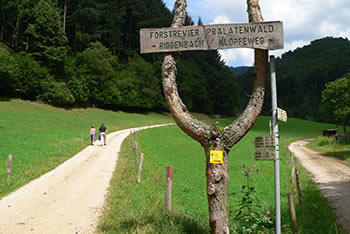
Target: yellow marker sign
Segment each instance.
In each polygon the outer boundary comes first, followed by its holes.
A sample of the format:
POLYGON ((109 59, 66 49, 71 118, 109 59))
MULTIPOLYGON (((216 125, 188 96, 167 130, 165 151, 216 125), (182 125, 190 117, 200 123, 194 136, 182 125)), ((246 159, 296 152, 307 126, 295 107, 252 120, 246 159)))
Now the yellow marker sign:
POLYGON ((211 150, 210 153, 210 163, 222 163, 223 161, 223 151, 219 150, 211 150))

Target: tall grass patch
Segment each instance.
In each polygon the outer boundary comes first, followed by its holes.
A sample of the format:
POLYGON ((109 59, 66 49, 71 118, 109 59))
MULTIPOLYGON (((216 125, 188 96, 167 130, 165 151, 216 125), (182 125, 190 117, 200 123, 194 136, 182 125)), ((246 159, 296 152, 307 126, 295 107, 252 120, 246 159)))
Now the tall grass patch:
POLYGON ((336 158, 340 160, 344 163, 348 165, 350 165, 350 144, 346 144, 350 136, 347 136, 340 140, 336 141, 336 138, 333 136, 328 137, 320 136, 311 141, 307 146, 316 151, 326 156, 328 156, 336 158))

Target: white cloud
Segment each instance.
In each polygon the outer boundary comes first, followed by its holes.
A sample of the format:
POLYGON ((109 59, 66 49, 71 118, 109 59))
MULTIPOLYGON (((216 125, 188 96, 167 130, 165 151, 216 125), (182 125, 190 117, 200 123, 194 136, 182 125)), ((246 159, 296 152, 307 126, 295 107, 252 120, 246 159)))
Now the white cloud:
POLYGON ((350 29, 348 29, 348 30, 340 32, 339 37, 341 37, 345 38, 350 39, 350 29))
POLYGON ((235 66, 252 66, 254 63, 254 50, 245 48, 239 48, 235 49, 231 49, 219 50, 219 54, 220 53, 222 58, 226 63, 227 64, 231 64, 235 66))
POLYGON ((219 15, 215 17, 214 16, 213 22, 210 24, 222 24, 229 23, 231 22, 229 18, 225 15, 219 15))

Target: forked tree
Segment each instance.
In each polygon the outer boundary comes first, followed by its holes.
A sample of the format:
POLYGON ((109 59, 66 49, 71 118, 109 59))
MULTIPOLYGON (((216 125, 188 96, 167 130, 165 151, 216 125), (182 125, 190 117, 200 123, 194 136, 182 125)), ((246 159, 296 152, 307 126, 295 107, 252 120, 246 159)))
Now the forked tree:
MULTIPOLYGON (((262 109, 265 93, 265 86, 267 78, 268 50, 253 49, 255 53, 253 93, 248 104, 237 120, 232 123, 228 126, 222 129, 218 128, 216 124, 206 124, 193 117, 184 104, 179 96, 176 81, 176 63, 173 56, 170 53, 165 55, 162 67, 162 74, 164 93, 172 115, 175 121, 184 132, 201 144, 205 151, 206 163, 207 192, 211 233, 229 233, 227 199, 227 189, 229 177, 228 172, 228 155, 231 148, 243 138, 253 125, 258 117, 262 109), (223 162, 220 164, 214 164, 210 163, 210 150, 218 150, 223 151, 223 162)), ((175 28, 184 26, 186 15, 186 0, 176 0, 174 10, 174 17, 172 25, 175 28)), ((256 23, 263 21, 258 0, 247 0, 249 22, 256 23)))

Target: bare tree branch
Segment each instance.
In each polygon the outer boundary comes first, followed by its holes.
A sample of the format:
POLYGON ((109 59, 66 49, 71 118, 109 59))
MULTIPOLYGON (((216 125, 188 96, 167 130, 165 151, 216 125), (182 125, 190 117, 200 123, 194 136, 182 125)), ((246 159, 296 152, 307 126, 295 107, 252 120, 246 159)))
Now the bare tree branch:
MULTIPOLYGON (((176 81, 176 63, 172 55, 168 53, 164 58, 162 69, 163 87, 166 100, 168 104, 173 117, 178 125, 183 131, 203 145, 204 145, 205 141, 204 137, 209 131, 209 127, 205 124, 193 117, 187 109, 179 96, 176 81)), ((175 9, 173 22, 172 27, 179 27, 183 26, 187 15, 186 10, 187 5, 186 0, 177 0, 175 3, 175 9)))
MULTIPOLYGON (((256 121, 262 109, 264 101, 266 83, 268 71, 268 51, 266 50, 255 49, 254 76, 253 93, 247 106, 243 113, 239 117, 234 123, 225 128, 225 134, 224 136, 227 147, 231 148, 234 145, 241 140, 244 136, 250 129, 256 121)), ((255 23, 264 21, 263 20, 258 0, 247 0, 248 8, 249 22, 253 22, 255 23)))

